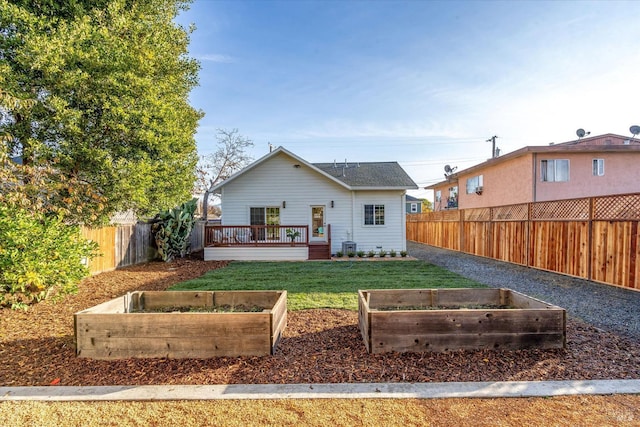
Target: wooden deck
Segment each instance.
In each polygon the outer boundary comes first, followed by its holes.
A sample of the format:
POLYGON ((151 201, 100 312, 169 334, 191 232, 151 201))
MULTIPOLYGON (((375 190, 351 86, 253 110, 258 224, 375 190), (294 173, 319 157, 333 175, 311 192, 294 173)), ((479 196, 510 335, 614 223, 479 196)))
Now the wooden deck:
POLYGON ((216 259, 216 253, 220 254, 221 259, 230 259, 237 255, 239 259, 258 259, 262 260, 301 259, 318 260, 331 258, 331 225, 326 225, 327 241, 309 241, 309 225, 237 225, 233 226, 217 225, 205 226, 204 246, 206 258, 216 259), (302 256, 301 248, 308 248, 302 256))

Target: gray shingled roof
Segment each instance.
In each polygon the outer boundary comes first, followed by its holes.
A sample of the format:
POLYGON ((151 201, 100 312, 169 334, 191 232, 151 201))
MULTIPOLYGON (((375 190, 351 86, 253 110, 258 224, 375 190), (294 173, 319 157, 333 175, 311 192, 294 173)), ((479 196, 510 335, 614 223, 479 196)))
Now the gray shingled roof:
POLYGON ((419 188, 416 184, 402 168, 397 162, 368 162, 364 163, 347 163, 347 168, 344 163, 313 163, 314 166, 326 173, 352 187, 385 188, 419 188))

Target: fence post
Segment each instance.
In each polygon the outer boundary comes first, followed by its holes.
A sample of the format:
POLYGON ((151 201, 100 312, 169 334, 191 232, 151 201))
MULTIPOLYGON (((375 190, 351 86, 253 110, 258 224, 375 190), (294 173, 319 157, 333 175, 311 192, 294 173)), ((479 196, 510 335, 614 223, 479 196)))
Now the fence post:
POLYGON ((589 200, 588 230, 588 237, 587 270, 587 279, 592 281, 592 276, 593 256, 594 252, 593 243, 593 234, 595 206, 595 197, 590 197, 589 200))
POLYGON ((465 239, 464 232, 464 210, 459 210, 459 246, 458 251, 463 252, 464 252, 464 243, 465 239))
POLYGON ((532 209, 533 203, 527 203, 527 211, 526 228, 525 232, 526 232, 525 240, 526 252, 526 263, 527 267, 531 267, 531 242, 532 220, 532 209))

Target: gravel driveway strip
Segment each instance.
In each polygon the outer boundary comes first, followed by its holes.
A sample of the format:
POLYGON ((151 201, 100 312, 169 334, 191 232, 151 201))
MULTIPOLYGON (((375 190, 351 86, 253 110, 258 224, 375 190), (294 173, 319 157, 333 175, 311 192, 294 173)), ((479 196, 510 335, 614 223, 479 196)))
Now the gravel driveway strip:
POLYGON ((410 255, 418 259, 426 261, 489 286, 508 288, 566 309, 569 316, 582 320, 596 327, 640 342, 640 292, 599 283, 527 267, 408 241, 407 248, 410 255))

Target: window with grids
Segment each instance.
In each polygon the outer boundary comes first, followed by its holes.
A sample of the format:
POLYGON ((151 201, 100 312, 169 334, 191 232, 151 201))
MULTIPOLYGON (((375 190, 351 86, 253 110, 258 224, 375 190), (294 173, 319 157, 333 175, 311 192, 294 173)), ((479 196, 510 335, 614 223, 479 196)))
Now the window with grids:
POLYGON ((541 181, 546 182, 562 182, 569 181, 569 159, 556 159, 554 160, 541 160, 541 181))
POLYGON ((417 213, 418 211, 417 203, 411 203, 410 209, 411 213, 417 213))
MULTIPOLYGON (((280 207, 250 207, 250 225, 256 225, 260 226, 271 225, 280 226, 280 207)), ((265 240, 265 229, 267 234, 267 238, 272 240, 279 238, 279 227, 262 227, 260 228, 256 228, 257 236, 253 236, 258 240, 265 240)))
POLYGON ((364 204, 364 225, 385 225, 385 209, 384 205, 374 204, 364 204))
POLYGON ((604 159, 593 159, 593 176, 604 176, 604 159))

